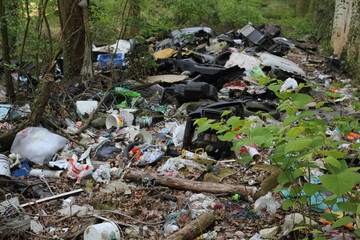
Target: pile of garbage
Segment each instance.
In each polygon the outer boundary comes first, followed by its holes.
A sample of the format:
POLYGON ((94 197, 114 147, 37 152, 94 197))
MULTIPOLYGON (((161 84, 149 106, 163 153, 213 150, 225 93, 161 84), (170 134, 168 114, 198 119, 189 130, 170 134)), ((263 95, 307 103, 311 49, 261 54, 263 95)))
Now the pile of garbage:
MULTIPOLYGON (((212 29, 203 26, 172 31, 172 37, 158 41, 151 39, 141 42, 137 40, 118 40, 113 46, 93 47, 96 71, 95 80, 69 85, 67 94, 54 89, 42 126, 20 129, 10 147, 0 157, 0 231, 4 236, 33 238, 138 239, 285 239, 307 235, 300 229, 291 231, 305 220, 300 213, 283 211, 280 207, 289 192, 274 193, 278 171, 267 159, 275 151, 254 145, 234 149, 231 142, 220 140, 215 130, 200 131, 194 121, 205 118, 220 122, 227 116, 223 114, 228 111, 241 119, 250 119, 255 125, 277 125, 285 113, 278 111, 279 98, 267 86, 260 83, 263 78, 275 78, 283 81, 280 92, 293 91, 301 88, 300 92, 318 95, 317 101, 330 100, 335 113, 356 115, 347 103, 351 100, 359 101, 352 94, 351 82, 340 78, 338 60, 318 55, 304 44, 281 37, 281 30, 275 25, 267 25, 261 30, 250 23, 244 27, 217 36, 212 29), (136 57, 137 46, 146 46, 157 68, 151 68, 150 75, 139 79, 127 78, 136 57), (245 156, 250 156, 251 161, 245 164, 238 161, 245 156), (335 82, 342 82, 346 87, 334 87, 335 82), (272 117, 263 118, 258 112, 272 117)), ((0 104, 1 134, 15 131, 19 126, 13 119, 26 117, 30 111, 29 105, 19 106, 0 104)), ((334 239, 351 239, 354 235, 350 230, 344 237, 329 225, 323 225, 322 232, 316 235, 334 239)), ((327 133, 351 144, 359 141, 359 133, 353 133, 345 138, 334 130, 327 133)), ((312 171, 312 182, 323 173, 320 169, 312 171)), ((55 77, 62 79, 60 60, 55 77)), ((317 226, 319 221, 306 219, 308 225, 317 226)), ((313 196, 312 202, 329 196, 313 196)), ((318 205, 318 212, 324 212, 327 207, 318 205)))

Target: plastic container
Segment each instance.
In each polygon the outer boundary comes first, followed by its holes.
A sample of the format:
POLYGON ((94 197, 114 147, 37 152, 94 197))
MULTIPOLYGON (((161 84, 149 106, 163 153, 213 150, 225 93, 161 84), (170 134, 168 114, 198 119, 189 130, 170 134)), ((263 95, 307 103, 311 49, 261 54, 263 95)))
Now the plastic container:
POLYGON ((151 117, 141 117, 139 120, 140 129, 141 128, 147 128, 152 126, 153 122, 153 118, 151 117))
POLYGON ((108 239, 115 240, 121 240, 120 231, 116 224, 112 222, 103 222, 103 223, 92 225, 86 228, 86 229, 84 233, 84 240, 110 240, 108 239))
POLYGON ((11 176, 10 165, 8 157, 2 154, 0 154, 0 175, 8 176, 9 177, 11 176))
POLYGON ((117 131, 122 128, 126 126, 125 117, 126 116, 115 114, 111 114, 107 116, 106 121, 106 128, 109 129, 113 127, 116 127, 116 131, 117 131))
POLYGON ((115 53, 113 54, 99 54, 97 58, 97 59, 99 62, 99 64, 100 68, 111 67, 122 67, 125 54, 123 53, 115 53))

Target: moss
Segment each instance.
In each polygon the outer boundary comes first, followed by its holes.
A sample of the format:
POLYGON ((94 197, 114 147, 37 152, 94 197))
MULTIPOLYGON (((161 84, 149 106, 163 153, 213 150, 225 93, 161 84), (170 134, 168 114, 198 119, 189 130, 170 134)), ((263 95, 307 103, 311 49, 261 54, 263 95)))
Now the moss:
POLYGON ((219 168, 219 173, 215 175, 214 173, 209 173, 205 174, 204 178, 204 182, 208 182, 219 183, 222 178, 230 174, 232 174, 236 172, 236 170, 235 169, 225 168, 221 168, 220 170, 219 168))

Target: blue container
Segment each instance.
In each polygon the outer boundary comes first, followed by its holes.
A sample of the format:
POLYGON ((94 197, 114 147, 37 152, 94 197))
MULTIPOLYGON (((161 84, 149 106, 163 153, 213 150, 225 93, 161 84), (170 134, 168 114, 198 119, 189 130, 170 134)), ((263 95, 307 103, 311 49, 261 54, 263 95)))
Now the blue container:
POLYGON ((123 62, 125 54, 123 53, 116 53, 112 54, 99 54, 97 58, 97 59, 99 62, 99 64, 100 68, 121 67, 123 66, 123 62))

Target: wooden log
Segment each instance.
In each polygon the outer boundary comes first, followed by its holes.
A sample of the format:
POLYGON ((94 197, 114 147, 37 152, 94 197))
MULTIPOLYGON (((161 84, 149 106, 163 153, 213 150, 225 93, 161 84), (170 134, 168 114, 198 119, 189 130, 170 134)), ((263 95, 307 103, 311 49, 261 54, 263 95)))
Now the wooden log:
POLYGON ((223 184, 207 182, 195 181, 178 178, 174 177, 164 176, 158 174, 141 172, 139 171, 131 170, 125 174, 124 179, 127 179, 131 181, 142 181, 142 175, 146 174, 151 176, 159 185, 166 186, 172 188, 197 192, 218 193, 226 193, 248 195, 253 196, 256 192, 256 188, 243 185, 227 184, 223 184))
POLYGON ((183 228, 171 235, 166 238, 166 240, 178 240, 193 239, 197 237, 199 235, 206 232, 206 229, 213 225, 215 221, 215 217, 213 213, 209 212, 206 212, 199 217, 188 224, 183 228))

